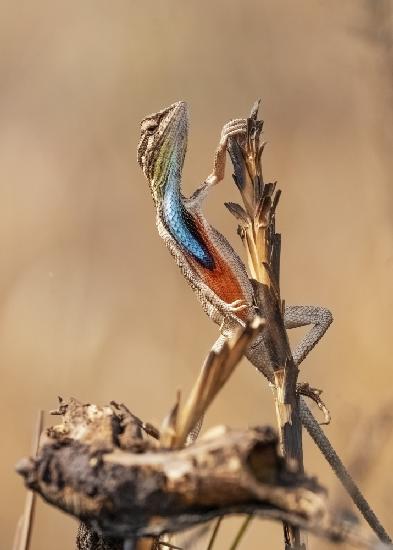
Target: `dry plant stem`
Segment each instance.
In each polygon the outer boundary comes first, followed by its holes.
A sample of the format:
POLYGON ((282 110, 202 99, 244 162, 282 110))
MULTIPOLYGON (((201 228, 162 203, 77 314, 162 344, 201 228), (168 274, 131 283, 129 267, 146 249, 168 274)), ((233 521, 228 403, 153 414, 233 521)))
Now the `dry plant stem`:
MULTIPOLYGON (((302 426, 299 411, 299 403, 296 388, 298 373, 298 368, 294 364, 282 318, 280 304, 271 289, 267 285, 255 284, 257 304, 266 316, 267 324, 264 335, 273 366, 274 380, 273 390, 277 420, 279 430, 281 447, 283 455, 287 461, 295 463, 299 472, 303 472, 302 426)), ((306 548, 304 542, 302 543, 299 529, 284 523, 284 529, 285 549, 291 549, 306 548)))
POLYGON ((20 550, 20 544, 21 536, 23 521, 23 516, 21 516, 18 521, 17 524, 15 531, 13 542, 12 550, 20 550))
MULTIPOLYGON (((248 123, 247 137, 241 147, 232 139, 229 150, 235 165, 235 181, 239 188, 242 196, 245 210, 241 215, 246 221, 240 225, 239 232, 246 249, 250 273, 258 284, 254 285, 258 309, 266 318, 267 324, 264 334, 270 370, 274 378, 273 390, 282 454, 289 461, 294 461, 299 471, 303 473, 302 427, 299 412, 297 388, 298 369, 293 360, 282 316, 283 306, 280 298, 279 285, 279 258, 280 246, 274 230, 274 216, 280 194, 275 192, 275 184, 264 185, 260 161, 264 146, 258 141, 263 125, 257 120, 258 102, 253 108, 248 123), (243 163, 241 174, 239 169, 243 163)), ((300 529, 284 524, 285 548, 292 549, 306 548, 305 544, 301 544, 300 529)), ((239 212, 240 207, 236 208, 232 205, 232 213, 239 212)))
POLYGON ((219 528, 223 519, 223 518, 221 515, 216 522, 214 527, 206 550, 212 550, 218 533, 219 528))
MULTIPOLYGON (((256 292, 259 296, 260 308, 264 313, 269 327, 276 331, 277 326, 281 330, 279 289, 280 235, 275 233, 275 212, 280 193, 275 191, 275 184, 264 184, 260 162, 264 144, 259 145, 259 135, 262 129, 262 122, 257 120, 258 102, 253 108, 248 124, 247 139, 242 143, 237 139, 230 139, 229 150, 235 171, 234 178, 242 196, 245 210, 241 206, 231 203, 226 205, 239 221, 239 232, 246 249, 250 272, 257 279, 256 292), (276 304, 270 309, 277 321, 271 325, 271 318, 264 308, 269 302, 266 289, 270 289, 276 300, 276 304)), ((293 361, 290 351, 287 357, 288 362, 272 361, 271 335, 267 336, 263 345, 267 350, 267 357, 249 356, 250 360, 267 377, 274 390, 278 424, 282 427, 287 415, 288 398, 296 401, 294 407, 296 422, 300 419, 305 427, 352 498, 355 504, 376 534, 385 542, 391 542, 391 540, 344 466, 303 399, 300 399, 300 414, 294 381, 297 376, 297 367, 293 365, 293 361)), ((297 457, 297 452, 293 453, 293 444, 296 449, 296 440, 289 441, 281 429, 284 452, 286 456, 297 457)), ((282 334, 278 341, 286 347, 287 342, 286 335, 282 334)), ((301 433, 298 438, 301 443, 301 433)), ((303 463, 299 461, 300 468, 303 463)))
POLYGON ((177 543, 181 548, 185 550, 190 549, 195 549, 202 545, 202 540, 207 539, 212 530, 212 525, 211 527, 210 522, 206 522, 199 525, 189 530, 184 531, 181 533, 176 533, 176 539, 177 543))
MULTIPOLYGON (((161 432, 160 447, 175 449, 179 449, 190 443, 194 442, 198 436, 203 420, 204 415, 211 403, 230 377, 240 360, 249 346, 264 327, 264 320, 257 317, 243 329, 238 330, 234 337, 229 340, 225 340, 219 348, 210 352, 202 367, 201 371, 184 406, 180 409, 179 404, 180 395, 176 404, 165 423, 165 429, 161 432)), ((213 546, 219 530, 222 517, 216 522, 208 548, 213 546)))
MULTIPOLYGON (((28 550, 30 546, 35 509, 36 495, 33 491, 29 491, 26 496, 24 513, 18 522, 15 538, 13 546, 13 550, 28 550)), ((38 414, 36 424, 34 431, 34 437, 32 445, 32 455, 35 456, 38 451, 40 437, 43 427, 43 411, 41 410, 38 414)))
POLYGON ((209 354, 193 387, 189 397, 183 407, 175 406, 175 413, 168 424, 168 431, 161 434, 160 442, 162 447, 181 449, 185 445, 188 436, 203 417, 211 403, 222 389, 250 345, 265 327, 264 319, 257 317, 244 328, 239 329, 231 339, 225 341, 219 351, 212 350, 209 354))
POLYGON ((234 540, 229 549, 230 550, 236 550, 238 547, 254 515, 250 514, 244 520, 234 540))

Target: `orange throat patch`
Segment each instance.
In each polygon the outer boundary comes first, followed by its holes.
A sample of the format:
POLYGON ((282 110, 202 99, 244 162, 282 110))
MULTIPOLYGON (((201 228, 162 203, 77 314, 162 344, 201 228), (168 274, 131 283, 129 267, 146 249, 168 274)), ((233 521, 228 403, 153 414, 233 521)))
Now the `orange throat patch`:
MULTIPOLYGON (((198 223, 198 231, 209 253, 214 260, 215 265, 212 270, 200 264, 195 258, 191 257, 191 263, 203 282, 222 300, 228 304, 238 300, 248 301, 241 284, 236 273, 232 267, 225 259, 211 242, 200 223, 198 223)), ((236 316, 245 321, 250 317, 249 308, 236 312, 236 316)))

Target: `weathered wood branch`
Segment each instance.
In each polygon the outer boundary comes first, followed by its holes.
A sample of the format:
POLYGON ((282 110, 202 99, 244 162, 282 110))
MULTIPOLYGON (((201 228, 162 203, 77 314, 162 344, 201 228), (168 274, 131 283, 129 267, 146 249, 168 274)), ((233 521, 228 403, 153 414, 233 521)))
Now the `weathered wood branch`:
POLYGON ((84 405, 73 399, 67 404, 61 404, 58 411, 62 416, 62 422, 47 431, 36 457, 22 460, 17 467, 27 486, 38 493, 48 502, 81 520, 112 541, 111 549, 122 540, 134 537, 155 537, 163 533, 178 531, 223 515, 238 513, 250 513, 304 527, 316 533, 336 540, 361 541, 364 546, 370 546, 370 540, 332 520, 327 511, 325 491, 315 481, 288 469, 278 450, 278 440, 271 428, 255 428, 244 431, 228 430, 222 427, 212 430, 192 446, 178 450, 162 450, 157 441, 150 438, 141 439, 140 425, 126 407, 113 403, 109 406, 84 405))

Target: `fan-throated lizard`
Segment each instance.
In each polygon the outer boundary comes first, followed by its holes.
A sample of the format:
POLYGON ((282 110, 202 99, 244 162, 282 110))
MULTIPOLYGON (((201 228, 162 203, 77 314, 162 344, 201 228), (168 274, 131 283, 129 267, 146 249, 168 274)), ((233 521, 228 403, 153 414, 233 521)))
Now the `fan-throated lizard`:
MULTIPOLYGON (((185 102, 177 102, 169 107, 147 117, 141 122, 141 137, 138 149, 138 160, 149 182, 156 209, 156 220, 158 231, 202 305, 209 317, 219 325, 223 334, 228 337, 238 325, 243 325, 255 316, 253 289, 243 263, 235 251, 222 234, 209 224, 202 212, 202 204, 210 189, 224 178, 227 144, 229 137, 246 131, 246 119, 234 119, 223 127, 218 148, 216 152, 213 171, 191 197, 185 198, 181 192, 181 176, 187 144, 188 128, 188 111, 185 102)), ((287 329, 312 324, 312 328, 293 352, 294 361, 297 365, 303 360, 324 334, 332 321, 332 315, 326 308, 311 306, 290 306, 285 309, 284 321, 287 329)), ((257 352, 258 346, 254 346, 255 354, 249 359, 259 370, 263 370, 261 354, 257 352)))
MULTIPOLYGON (((199 300, 208 316, 221 327, 221 334, 213 349, 219 347, 239 325, 244 325, 256 315, 253 290, 243 262, 222 234, 209 224, 202 212, 202 204, 210 189, 224 178, 227 144, 230 137, 247 132, 247 119, 234 119, 224 125, 215 156, 213 170, 200 187, 188 198, 183 196, 181 190, 182 170, 187 146, 188 130, 188 109, 186 103, 179 101, 164 109, 148 116, 141 122, 141 134, 137 155, 138 161, 149 183, 156 210, 156 220, 158 231, 199 300)), ((382 537, 388 536, 380 524, 342 463, 303 399, 300 399, 300 410, 302 422, 352 497, 355 503, 373 528, 378 524, 382 537)), ((314 306, 290 306, 285 308, 284 321, 286 329, 312 324, 313 326, 293 352, 294 363, 298 365, 321 339, 332 321, 332 314, 325 308, 314 306)), ((264 361, 263 337, 251 346, 246 355, 252 364, 267 376, 264 361)))

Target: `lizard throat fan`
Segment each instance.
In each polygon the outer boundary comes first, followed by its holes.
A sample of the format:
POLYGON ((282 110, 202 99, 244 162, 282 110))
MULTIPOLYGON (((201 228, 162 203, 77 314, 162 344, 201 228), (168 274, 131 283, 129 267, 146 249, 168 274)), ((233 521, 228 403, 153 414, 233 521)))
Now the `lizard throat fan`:
POLYGON ((187 144, 188 122, 188 112, 186 102, 177 102, 169 107, 147 117, 141 122, 141 137, 138 148, 138 161, 149 181, 152 195, 157 208, 162 212, 163 219, 170 232, 182 248, 186 251, 202 266, 210 270, 215 268, 214 259, 210 253, 197 225, 197 220, 184 207, 184 198, 181 194, 180 188, 181 176, 187 144))

